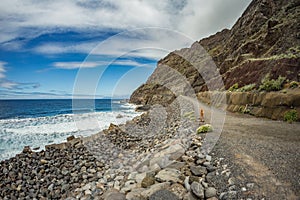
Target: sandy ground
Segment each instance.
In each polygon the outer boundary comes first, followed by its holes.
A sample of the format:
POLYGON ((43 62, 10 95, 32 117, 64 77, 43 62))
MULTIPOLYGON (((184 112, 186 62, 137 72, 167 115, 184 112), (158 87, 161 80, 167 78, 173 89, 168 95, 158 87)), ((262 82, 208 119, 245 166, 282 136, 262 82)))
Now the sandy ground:
MULTIPOLYGON (((236 184, 238 188, 245 187, 247 183, 254 183, 253 189, 243 192, 239 191, 239 199, 244 199, 248 198, 257 199, 270 199, 274 200, 291 199, 300 199, 300 123, 296 123, 290 124, 285 122, 253 117, 245 114, 231 113, 227 112, 225 116, 224 126, 219 139, 212 152, 219 157, 225 158, 224 163, 231 167, 232 176, 236 178, 236 184)), ((206 120, 209 124, 211 116, 222 118, 224 113, 213 111, 206 105, 200 103, 200 107, 204 109, 206 120)), ((220 181, 218 185, 218 181, 215 181, 219 188, 225 187, 224 182, 220 181)))

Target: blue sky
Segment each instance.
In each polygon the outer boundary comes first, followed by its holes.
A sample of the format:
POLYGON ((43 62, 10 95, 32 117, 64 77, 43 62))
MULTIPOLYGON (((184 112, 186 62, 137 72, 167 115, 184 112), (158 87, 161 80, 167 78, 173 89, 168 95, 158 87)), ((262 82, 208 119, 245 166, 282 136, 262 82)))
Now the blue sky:
POLYGON ((38 1, 30 0, 2 0, 0 4, 0 99, 49 98, 70 98, 74 96, 80 98, 103 98, 107 97, 122 98, 127 97, 140 85, 145 82, 154 70, 158 60, 173 50, 190 46, 192 42, 212 34, 225 28, 230 28, 251 1, 247 0, 214 0, 210 1, 198 0, 171 0, 161 1, 133 0, 129 1, 119 0, 112 1, 104 0, 93 0, 89 1, 77 0, 38 1))

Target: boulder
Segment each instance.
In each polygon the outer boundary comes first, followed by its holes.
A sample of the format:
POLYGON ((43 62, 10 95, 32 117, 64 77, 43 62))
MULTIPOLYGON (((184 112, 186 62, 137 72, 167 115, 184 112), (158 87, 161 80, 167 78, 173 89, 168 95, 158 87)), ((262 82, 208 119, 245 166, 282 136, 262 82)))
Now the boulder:
POLYGON ((176 195, 171 192, 167 190, 161 190, 157 191, 150 196, 149 199, 150 200, 179 200, 179 199, 176 195))
POLYGON ((180 183, 183 181, 180 178, 181 174, 182 173, 178 170, 170 168, 165 168, 167 169, 164 169, 159 172, 158 173, 155 177, 157 181, 162 182, 167 182, 180 183))

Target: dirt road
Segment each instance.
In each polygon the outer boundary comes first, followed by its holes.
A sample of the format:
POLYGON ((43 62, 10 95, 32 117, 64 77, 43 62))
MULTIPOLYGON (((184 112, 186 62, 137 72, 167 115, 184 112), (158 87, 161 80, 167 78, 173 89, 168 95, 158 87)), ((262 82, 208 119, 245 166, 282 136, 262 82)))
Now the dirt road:
MULTIPOLYGON (((239 199, 244 199, 248 198, 255 199, 270 199, 274 200, 291 199, 300 199, 300 123, 289 124, 281 121, 276 121, 260 118, 256 118, 248 115, 226 112, 225 121, 221 135, 212 152, 219 157, 225 158, 223 163, 228 164, 231 170, 231 176, 236 178, 236 184, 238 188, 238 193, 239 199), (246 187, 246 183, 254 183, 254 186, 251 190, 241 191, 241 187, 246 187)), ((206 121, 210 122, 211 111, 209 107, 200 103, 200 107, 204 108, 206 115, 206 121)), ((226 186, 221 182, 217 187, 221 188, 226 186)), ((214 112, 214 116, 221 115, 218 112, 214 112)))

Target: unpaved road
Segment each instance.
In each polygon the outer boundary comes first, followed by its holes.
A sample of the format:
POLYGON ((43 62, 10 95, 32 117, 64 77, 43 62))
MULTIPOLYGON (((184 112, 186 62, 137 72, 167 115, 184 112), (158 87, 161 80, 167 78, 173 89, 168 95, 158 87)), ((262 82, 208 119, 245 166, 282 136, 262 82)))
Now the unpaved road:
MULTIPOLYGON (((300 199, 300 123, 289 124, 285 122, 253 117, 248 115, 226 112, 225 121, 222 133, 212 152, 218 157, 226 158, 223 163, 228 164, 232 172, 231 176, 236 178, 236 182, 239 199, 244 199, 248 198, 255 199, 269 199, 273 200, 294 199, 300 199), (240 189, 248 183, 254 183, 254 187, 250 190, 242 192, 240 189)), ((211 109, 207 106, 201 103, 199 107, 204 108, 206 115, 206 122, 210 122, 211 109)), ((221 181, 219 185, 216 180, 216 186, 220 189, 228 187, 221 181)), ((215 116, 220 115, 216 111, 215 116)), ((194 100, 186 98, 189 100, 194 100)))

